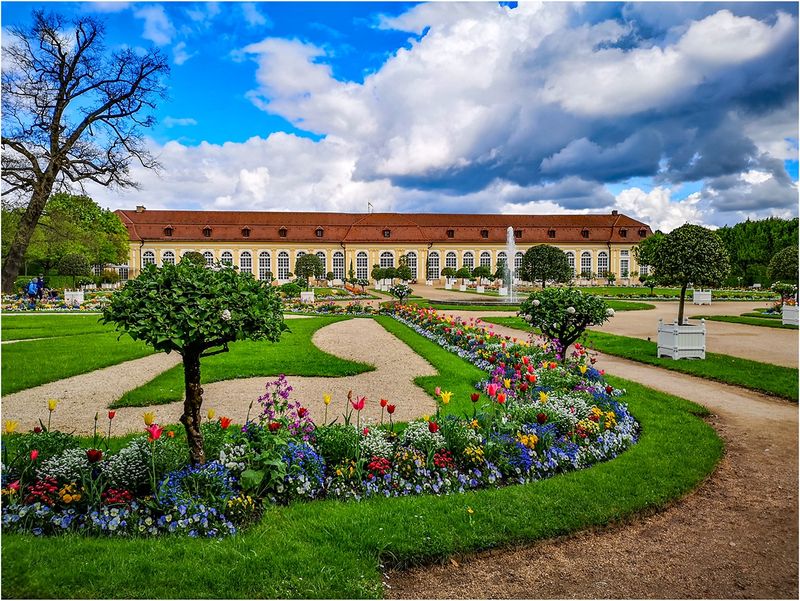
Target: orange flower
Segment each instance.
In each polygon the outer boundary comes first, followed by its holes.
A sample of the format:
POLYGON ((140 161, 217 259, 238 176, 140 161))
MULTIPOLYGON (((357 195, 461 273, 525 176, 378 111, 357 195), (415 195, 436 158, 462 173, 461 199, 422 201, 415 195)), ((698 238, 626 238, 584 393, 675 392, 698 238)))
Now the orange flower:
POLYGON ((232 419, 224 416, 220 418, 220 425, 222 429, 227 429, 230 425, 232 421, 232 419))

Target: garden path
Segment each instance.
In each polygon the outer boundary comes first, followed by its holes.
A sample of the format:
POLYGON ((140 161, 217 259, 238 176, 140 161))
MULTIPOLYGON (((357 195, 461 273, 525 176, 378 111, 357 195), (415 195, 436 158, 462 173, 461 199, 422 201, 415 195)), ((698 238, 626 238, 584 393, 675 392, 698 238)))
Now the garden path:
MULTIPOLYGON (((375 371, 342 378, 308 377, 289 377, 293 389, 292 398, 302 399, 312 418, 321 423, 326 413, 322 394, 331 393, 333 401, 328 410, 330 420, 341 414, 345 407, 348 391, 369 398, 361 420, 379 421, 381 415, 380 398, 385 398, 398 407, 393 419, 401 421, 435 412, 436 405, 433 399, 412 382, 417 376, 436 375, 435 369, 410 348, 371 319, 353 319, 334 323, 319 329, 311 340, 321 350, 345 359, 370 363, 376 367, 375 371)), ((80 434, 92 434, 95 413, 100 413, 100 430, 104 432, 108 424, 106 416, 108 405, 128 391, 147 383, 160 373, 178 364, 181 358, 177 355, 161 353, 3 396, 2 418, 18 420, 21 431, 37 426, 40 418, 47 423, 46 399, 54 398, 61 402, 52 417, 52 427, 80 434)), ((204 384, 204 409, 214 408, 218 416, 226 415, 238 423, 244 423, 250 403, 263 393, 265 382, 275 378, 258 377, 204 384)), ((114 419, 112 434, 141 431, 143 427, 142 414, 147 411, 155 411, 159 423, 176 424, 182 412, 182 401, 168 404, 146 407, 118 408, 114 419)), ((257 402, 252 415, 257 412, 257 402)))
MULTIPOLYGON (((777 398, 601 354, 597 365, 609 372, 702 404, 714 413, 711 423, 726 442, 726 453, 715 472, 692 494, 659 513, 600 529, 520 548, 491 551, 453 563, 388 574, 386 596, 399 598, 798 598, 798 405, 777 398)), ((520 331, 494 326, 500 333, 519 336, 520 331)))

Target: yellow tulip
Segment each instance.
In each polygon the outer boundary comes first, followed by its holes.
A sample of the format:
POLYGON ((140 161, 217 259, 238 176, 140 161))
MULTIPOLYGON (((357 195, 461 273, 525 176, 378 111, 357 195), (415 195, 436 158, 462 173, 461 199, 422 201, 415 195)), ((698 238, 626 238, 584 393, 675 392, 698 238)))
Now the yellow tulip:
POLYGON ((443 404, 447 405, 450 401, 453 393, 450 391, 446 391, 448 392, 442 392, 440 396, 441 396, 442 402, 443 404))
POLYGON ((504 380, 504 385, 506 389, 510 389, 511 387, 511 380, 507 378, 505 379, 504 380))
POLYGON ((207 415, 208 420, 213 420, 216 414, 215 410, 213 408, 208 410, 207 415))
POLYGON ((6 434, 10 434, 15 432, 16 431, 18 426, 18 422, 14 420, 6 420, 4 424, 4 429, 6 434))
POLYGON ((55 411, 59 401, 56 399, 49 399, 47 402, 49 411, 51 412, 55 411))
POLYGON ((331 402, 331 395, 327 393, 323 395, 323 399, 324 403, 326 406, 330 404, 331 402))
POLYGON ((151 426, 155 421, 156 416, 154 412, 147 412, 143 414, 143 416, 144 422, 147 427, 151 426))
POLYGON ((540 391, 539 394, 539 399, 541 403, 546 403, 548 399, 548 397, 547 393, 540 391))
POLYGON ((583 365, 582 364, 579 368, 580 372, 585 375, 585 374, 587 370, 587 366, 583 365))

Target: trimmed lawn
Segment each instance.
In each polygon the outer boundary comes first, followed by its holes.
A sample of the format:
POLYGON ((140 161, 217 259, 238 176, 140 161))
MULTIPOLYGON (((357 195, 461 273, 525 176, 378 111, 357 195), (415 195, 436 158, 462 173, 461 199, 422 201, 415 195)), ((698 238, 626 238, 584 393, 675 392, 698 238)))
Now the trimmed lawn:
MULTIPOLYGON (((768 364, 722 354, 706 353, 706 360, 677 360, 656 357, 657 343, 635 338, 588 330, 583 338, 583 343, 597 351, 675 371, 775 395, 798 402, 798 369, 768 364)), ((486 317, 484 321, 523 330, 529 331, 528 324, 520 318, 486 317)))
POLYGON ((783 329, 789 329, 798 330, 798 326, 792 325, 784 324, 774 318, 770 317, 733 316, 713 316, 694 316, 690 318, 695 320, 704 319, 714 321, 740 324, 783 329))
POLYGON ((756 308, 753 312, 749 312, 741 314, 742 317, 753 317, 762 319, 781 320, 783 315, 779 314, 771 313, 766 313, 766 309, 762 309, 756 308))
MULTIPOLYGON (((202 363, 202 383, 260 376, 275 376, 280 374, 306 376, 338 377, 352 375, 374 370, 374 366, 342 359, 319 350, 311 341, 313 334, 321 327, 350 318, 346 317, 315 317, 288 321, 291 331, 284 332, 278 344, 262 341, 240 341, 230 344, 230 352, 203 358, 202 363)), ((111 406, 115 407, 161 404, 183 400, 184 394, 183 365, 178 365, 164 372, 146 384, 128 392, 111 406)))
MULTIPOLYGON (((464 305, 433 301, 423 300, 408 303, 445 311, 504 311, 515 312, 519 310, 520 304, 496 305, 464 305)), ((649 303, 629 301, 607 300, 605 304, 616 311, 648 310, 656 307, 649 303)))
MULTIPOLYGON (((617 378, 609 378, 610 384, 629 390, 625 400, 643 427, 639 443, 614 460, 583 470, 524 485, 440 497, 428 496, 370 500, 356 503, 323 501, 268 508, 260 523, 235 536, 218 541, 173 537, 121 540, 104 538, 4 536, 2 548, 4 594, 9 597, 112 598, 371 598, 382 596, 382 569, 440 561, 453 555, 535 541, 633 517, 638 512, 651 512, 692 491, 713 469, 723 453, 723 444, 712 428, 696 416, 707 414, 699 405, 617 378)), ((471 404, 465 395, 473 378, 484 377, 481 371, 388 317, 377 320, 433 364, 440 374, 434 378, 441 387, 455 392, 450 411, 471 404)))
POLYGON ((14 340, 58 337, 107 332, 113 332, 113 326, 99 324, 100 314, 86 315, 77 314, 65 315, 32 314, 26 315, 16 315, 2 314, 2 340, 14 340))

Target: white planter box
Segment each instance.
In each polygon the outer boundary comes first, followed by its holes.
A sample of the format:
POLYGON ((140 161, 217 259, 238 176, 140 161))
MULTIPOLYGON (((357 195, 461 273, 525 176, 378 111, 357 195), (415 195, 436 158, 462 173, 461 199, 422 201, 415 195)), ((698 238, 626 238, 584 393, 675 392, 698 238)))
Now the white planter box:
POLYGON ((508 296, 508 288, 506 287, 500 287, 499 290, 499 295, 502 296, 508 296))
POLYGON ((69 306, 78 306, 84 302, 84 290, 78 290, 74 291, 70 290, 65 290, 64 294, 65 298, 65 303, 69 306))
POLYGON ((431 286, 433 285, 433 281, 431 280, 426 280, 425 285, 427 286, 431 286))
POLYGON ((485 290, 484 286, 480 285, 476 287, 477 294, 478 293, 482 294, 486 291, 485 290))
POLYGON ((307 303, 311 304, 315 302, 315 296, 314 291, 302 291, 300 294, 300 299, 301 303, 307 303))
POLYGON ((446 282, 445 285, 445 289, 448 290, 452 290, 453 285, 449 282, 446 282))
POLYGON ((667 356, 675 359, 694 358, 705 359, 706 346, 705 341, 706 331, 705 320, 701 320, 701 325, 680 325, 676 322, 664 325, 663 320, 659 320, 658 329, 658 340, 657 357, 667 356))
POLYGON ((467 286, 465 284, 461 284, 459 287, 459 291, 464 292, 467 290, 467 286))
POLYGON ((798 306, 784 305, 782 307, 782 324, 787 325, 793 325, 797 326, 800 325, 798 322, 798 306))
POLYGON ((693 290, 693 304, 698 305, 711 305, 711 291, 693 290))

